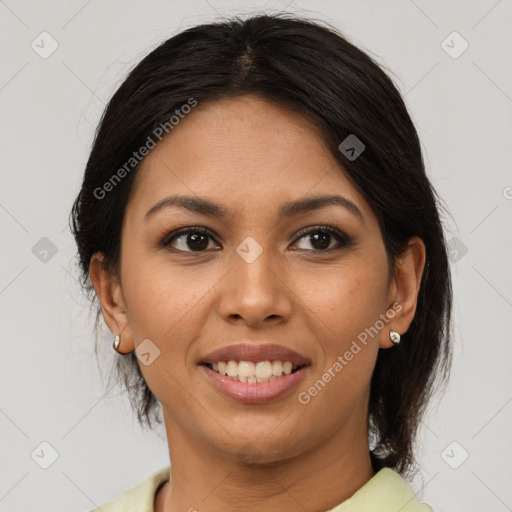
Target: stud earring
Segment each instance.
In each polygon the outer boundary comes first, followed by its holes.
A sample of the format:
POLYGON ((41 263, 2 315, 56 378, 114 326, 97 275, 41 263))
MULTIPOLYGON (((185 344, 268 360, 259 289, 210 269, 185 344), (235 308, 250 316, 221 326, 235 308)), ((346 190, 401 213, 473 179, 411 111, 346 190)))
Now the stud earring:
POLYGON ((401 336, 400 335, 398 332, 391 330, 389 334, 391 341, 396 345, 400 343, 401 336))
POLYGON ((113 345, 113 348, 117 353, 122 354, 124 354, 119 350, 120 342, 120 335, 116 335, 115 338, 113 345))

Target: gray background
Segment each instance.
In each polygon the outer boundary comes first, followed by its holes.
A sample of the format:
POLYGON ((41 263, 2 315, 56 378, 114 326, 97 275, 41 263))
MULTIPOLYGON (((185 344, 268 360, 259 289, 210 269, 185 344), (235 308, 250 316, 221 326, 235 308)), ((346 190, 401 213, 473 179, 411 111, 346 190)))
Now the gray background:
MULTIPOLYGON (((511 146, 512 80, 509 56, 512 52, 512 6, 510 0, 454 1, 354 1, 230 2, 222 0, 176 2, 150 1, 30 1, 0 0, 0 29, 2 64, 0 68, 1 150, 0 226, 2 236, 0 278, 0 433, 0 511, 86 511, 113 499, 168 463, 166 439, 140 429, 120 388, 106 389, 93 351, 92 316, 77 284, 73 241, 67 226, 67 216, 79 186, 95 128, 105 104, 130 68, 153 48, 181 29, 228 15, 286 10, 333 22, 357 44, 376 56, 391 72, 408 105, 422 141, 429 176, 453 215, 445 223, 452 246, 456 340, 452 380, 443 398, 432 406, 422 425, 420 459, 423 471, 412 483, 418 494, 438 511, 512 511, 511 421, 512 417, 511 355, 512 299, 511 247, 512 177, 507 152, 511 146), (40 55, 51 50, 55 39, 58 49, 45 59, 40 55)), ((112 337, 105 327, 103 367, 107 372, 115 356, 111 348, 112 337)))

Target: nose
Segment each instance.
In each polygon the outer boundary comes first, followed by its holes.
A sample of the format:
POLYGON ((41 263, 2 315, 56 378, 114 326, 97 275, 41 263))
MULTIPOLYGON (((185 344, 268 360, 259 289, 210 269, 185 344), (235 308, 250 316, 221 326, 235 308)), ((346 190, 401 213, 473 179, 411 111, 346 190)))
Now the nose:
POLYGON ((247 261, 237 253, 234 252, 230 262, 230 270, 222 281, 220 288, 219 313, 224 320, 230 323, 244 324, 250 327, 257 328, 280 324, 289 320, 292 312, 292 302, 293 292, 286 280, 285 270, 279 264, 269 250, 265 250, 253 261, 247 261))

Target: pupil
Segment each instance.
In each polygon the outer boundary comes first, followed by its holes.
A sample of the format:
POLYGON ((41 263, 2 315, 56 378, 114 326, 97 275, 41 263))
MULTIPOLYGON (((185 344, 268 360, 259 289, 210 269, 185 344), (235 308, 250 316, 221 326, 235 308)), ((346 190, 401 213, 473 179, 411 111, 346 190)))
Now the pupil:
POLYGON ((320 247, 317 246, 316 248, 323 249, 327 249, 329 246, 330 239, 330 234, 326 233, 316 233, 309 236, 313 246, 315 246, 315 241, 317 244, 320 240, 320 247))
POLYGON ((189 244, 189 247, 193 250, 197 250, 206 249, 208 245, 208 240, 206 236, 201 234, 191 234, 193 235, 189 235, 189 242, 192 241, 195 243, 189 244))

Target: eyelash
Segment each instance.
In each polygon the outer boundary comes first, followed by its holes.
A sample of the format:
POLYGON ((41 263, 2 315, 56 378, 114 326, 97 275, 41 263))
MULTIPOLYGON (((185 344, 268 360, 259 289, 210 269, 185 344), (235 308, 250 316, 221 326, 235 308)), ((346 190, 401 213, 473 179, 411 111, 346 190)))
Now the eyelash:
MULTIPOLYGON (((294 244, 306 236, 313 233, 327 233, 334 236, 340 247, 333 247, 324 250, 304 249, 308 252, 323 253, 328 253, 352 246, 354 242, 347 236, 338 229, 327 224, 305 228, 298 233, 294 244)), ((214 235, 208 228, 200 227, 187 227, 168 234, 159 242, 158 246, 162 248, 166 248, 175 240, 183 235, 192 234, 199 234, 208 236, 218 244, 214 235)), ((180 253, 199 254, 207 252, 209 250, 197 251, 184 251, 176 248, 175 252, 180 253)))

